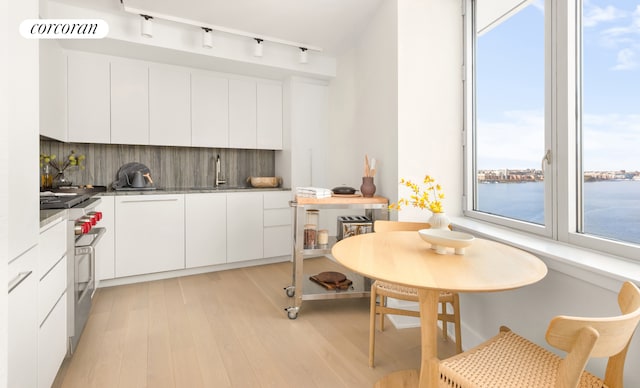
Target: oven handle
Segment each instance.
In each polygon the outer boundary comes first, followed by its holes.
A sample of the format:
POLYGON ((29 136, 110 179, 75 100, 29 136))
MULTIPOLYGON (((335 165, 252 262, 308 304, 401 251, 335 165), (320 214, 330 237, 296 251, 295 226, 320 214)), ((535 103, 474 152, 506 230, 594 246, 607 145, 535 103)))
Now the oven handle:
POLYGON ((76 250, 76 254, 80 254, 83 252, 78 252, 79 247, 80 248, 89 249, 92 251, 96 248, 95 247, 106 231, 106 228, 96 227, 98 228, 93 228, 86 234, 89 235, 94 235, 94 238, 93 238, 91 243, 86 245, 77 245, 75 246, 76 250))

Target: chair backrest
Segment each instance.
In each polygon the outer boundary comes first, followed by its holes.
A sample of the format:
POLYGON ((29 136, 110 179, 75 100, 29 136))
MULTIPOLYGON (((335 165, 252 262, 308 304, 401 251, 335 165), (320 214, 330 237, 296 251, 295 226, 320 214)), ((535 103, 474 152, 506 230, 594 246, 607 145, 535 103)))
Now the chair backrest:
POLYGON ((417 231, 423 229, 428 229, 432 227, 429 223, 413 222, 392 221, 379 220, 374 221, 374 232, 400 231, 417 231))
POLYGON ((634 284, 626 281, 622 286, 618 296, 618 302, 622 315, 603 318, 591 318, 560 316, 554 317, 551 321, 547 330, 546 339, 550 345, 567 352, 566 358, 562 361, 557 382, 559 387, 576 387, 585 366, 590 357, 609 357, 604 382, 611 388, 622 387, 624 362, 629 344, 640 319, 640 289, 634 284))

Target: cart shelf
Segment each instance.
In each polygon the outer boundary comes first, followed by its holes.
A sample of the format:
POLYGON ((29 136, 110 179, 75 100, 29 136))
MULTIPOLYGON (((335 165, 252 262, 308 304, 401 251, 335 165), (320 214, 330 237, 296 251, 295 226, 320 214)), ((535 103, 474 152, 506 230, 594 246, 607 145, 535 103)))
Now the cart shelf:
POLYGON ((328 290, 308 278, 313 274, 304 273, 304 258, 316 257, 330 255, 332 246, 337 242, 335 236, 330 236, 328 244, 322 247, 315 247, 311 249, 305 249, 303 240, 306 211, 312 209, 357 209, 364 210, 366 215, 372 220, 381 219, 388 219, 388 201, 385 197, 375 196, 371 198, 357 197, 335 197, 318 199, 312 198, 298 197, 289 204, 295 208, 293 235, 293 249, 292 282, 290 286, 285 287, 286 296, 293 297, 294 305, 285 308, 290 319, 297 319, 303 300, 334 299, 368 297, 370 293, 371 280, 336 264, 345 275, 353 282, 350 288, 346 290, 328 290))

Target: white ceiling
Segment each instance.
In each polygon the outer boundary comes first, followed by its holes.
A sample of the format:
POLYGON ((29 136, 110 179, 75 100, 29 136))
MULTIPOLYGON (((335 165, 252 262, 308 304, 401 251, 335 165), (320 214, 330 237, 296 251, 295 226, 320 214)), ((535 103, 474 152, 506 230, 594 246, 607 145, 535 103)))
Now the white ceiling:
MULTIPOLYGON (((331 56, 337 56, 353 45, 354 41, 365 27, 380 4, 384 0, 179 0, 123 0, 127 7, 145 10, 152 14, 163 14, 196 22, 234 29, 322 48, 324 53, 331 56)), ((119 0, 58 0, 81 7, 113 9, 114 3, 122 9, 119 0)))

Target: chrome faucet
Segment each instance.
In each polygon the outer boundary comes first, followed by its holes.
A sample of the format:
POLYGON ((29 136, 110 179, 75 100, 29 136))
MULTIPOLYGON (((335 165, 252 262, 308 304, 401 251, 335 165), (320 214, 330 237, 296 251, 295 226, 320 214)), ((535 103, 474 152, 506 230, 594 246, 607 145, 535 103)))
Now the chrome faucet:
POLYGON ((216 168, 215 185, 217 188, 220 184, 224 184, 227 182, 223 178, 221 174, 221 163, 220 156, 218 153, 216 160, 216 168))

